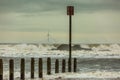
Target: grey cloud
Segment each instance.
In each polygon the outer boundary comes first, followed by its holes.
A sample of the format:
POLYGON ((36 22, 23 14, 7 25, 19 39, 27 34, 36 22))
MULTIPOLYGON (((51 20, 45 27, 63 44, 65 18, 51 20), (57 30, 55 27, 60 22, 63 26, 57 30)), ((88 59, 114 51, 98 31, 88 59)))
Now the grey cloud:
POLYGON ((100 10, 120 10, 120 1, 114 0, 86 0, 82 1, 77 2, 79 3, 75 3, 76 5, 77 10, 76 8, 77 12, 82 12, 87 11, 88 12, 92 12, 100 10))
POLYGON ((67 5, 71 5, 71 4, 75 6, 76 7, 75 10, 76 12, 89 11, 93 11, 107 9, 120 10, 120 0, 0 0, 0 12, 17 12, 21 13, 19 12, 24 13, 37 13, 41 12, 54 11, 59 11, 63 12, 65 10, 63 10, 67 5))

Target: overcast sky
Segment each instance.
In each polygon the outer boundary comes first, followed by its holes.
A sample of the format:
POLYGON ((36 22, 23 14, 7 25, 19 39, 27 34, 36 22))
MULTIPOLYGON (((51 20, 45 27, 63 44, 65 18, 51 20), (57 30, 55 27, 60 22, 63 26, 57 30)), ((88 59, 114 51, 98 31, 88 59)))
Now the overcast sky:
POLYGON ((120 0, 0 0, 0 43, 5 42, 10 42, 15 43, 13 42, 22 43, 27 43, 31 42, 34 43, 47 42, 47 34, 49 30, 52 41, 53 38, 56 43, 67 43, 68 41, 68 28, 69 30, 68 21, 68 17, 66 14, 66 6, 71 5, 75 6, 75 12, 73 18, 73 43, 120 43, 120 0))

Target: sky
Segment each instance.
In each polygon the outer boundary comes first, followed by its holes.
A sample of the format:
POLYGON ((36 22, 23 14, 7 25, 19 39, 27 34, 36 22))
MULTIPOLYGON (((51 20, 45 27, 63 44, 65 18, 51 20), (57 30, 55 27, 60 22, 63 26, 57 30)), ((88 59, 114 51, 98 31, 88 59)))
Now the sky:
POLYGON ((51 43, 55 42, 56 43, 68 43, 69 28, 68 21, 69 23, 69 18, 67 14, 66 13, 66 7, 70 5, 75 7, 74 8, 74 14, 72 17, 72 43, 120 43, 120 0, 0 0, 0 43, 44 43, 48 42, 47 39, 48 31, 50 35, 50 37, 51 43))

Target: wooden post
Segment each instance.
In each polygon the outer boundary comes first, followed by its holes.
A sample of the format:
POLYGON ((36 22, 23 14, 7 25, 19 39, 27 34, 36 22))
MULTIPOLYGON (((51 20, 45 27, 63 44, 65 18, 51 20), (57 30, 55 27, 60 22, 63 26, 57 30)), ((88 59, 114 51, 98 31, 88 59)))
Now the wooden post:
POLYGON ((0 61, 0 80, 3 80, 3 62, 1 58, 0 61))
POLYGON ((64 73, 66 69, 66 62, 64 58, 62 61, 62 72, 64 73))
POLYGON ((71 72, 72 71, 72 67, 71 64, 72 66, 72 61, 70 57, 68 60, 68 72, 71 72))
POLYGON ((9 61, 9 80, 14 80, 14 60, 12 59, 10 60, 9 61))
POLYGON ((31 58, 31 78, 34 79, 34 58, 31 58))
POLYGON ((55 73, 59 73, 59 61, 60 60, 56 59, 55 64, 55 73))
POLYGON ((21 80, 25 80, 25 61, 22 57, 21 62, 21 80))
POLYGON ((77 68, 77 60, 78 59, 74 58, 74 72, 78 71, 76 70, 77 68))
POLYGON ((49 56, 47 59, 47 74, 50 75, 51 73, 51 58, 49 56))
POLYGON ((38 62, 39 66, 38 64, 39 72, 38 70, 39 74, 39 78, 42 78, 43 76, 43 69, 42 64, 43 66, 42 59, 43 58, 39 58, 39 64, 38 62))

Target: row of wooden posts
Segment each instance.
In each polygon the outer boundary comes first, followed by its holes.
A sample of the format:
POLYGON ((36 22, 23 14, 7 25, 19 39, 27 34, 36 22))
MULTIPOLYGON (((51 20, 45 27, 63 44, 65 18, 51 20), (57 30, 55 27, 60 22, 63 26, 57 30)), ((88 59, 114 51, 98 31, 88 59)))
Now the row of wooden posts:
MULTIPOLYGON (((15 60, 11 59, 9 61, 9 80, 14 80, 14 61, 15 60)), ((21 59, 20 68, 21 66, 20 73, 20 78, 21 80, 25 80, 25 59, 23 58, 21 59)), ((43 63, 42 58, 39 58, 38 65, 38 74, 39 78, 42 78, 43 76, 43 63)), ((35 65, 34 67, 35 62, 34 58, 31 58, 31 79, 34 79, 34 69, 35 65)), ((51 59, 49 56, 47 59, 47 74, 50 75, 51 73, 51 59)), ((0 59, 0 80, 3 80, 3 61, 4 60, 0 59)), ((59 73, 59 59, 56 59, 55 62, 55 73, 59 73)), ((64 58, 62 61, 62 73, 65 73, 66 71, 66 61, 64 58)), ((77 66, 77 60, 78 59, 74 58, 73 68, 73 72, 76 72, 77 66)), ((69 60, 68 61, 69 63, 69 60)))

